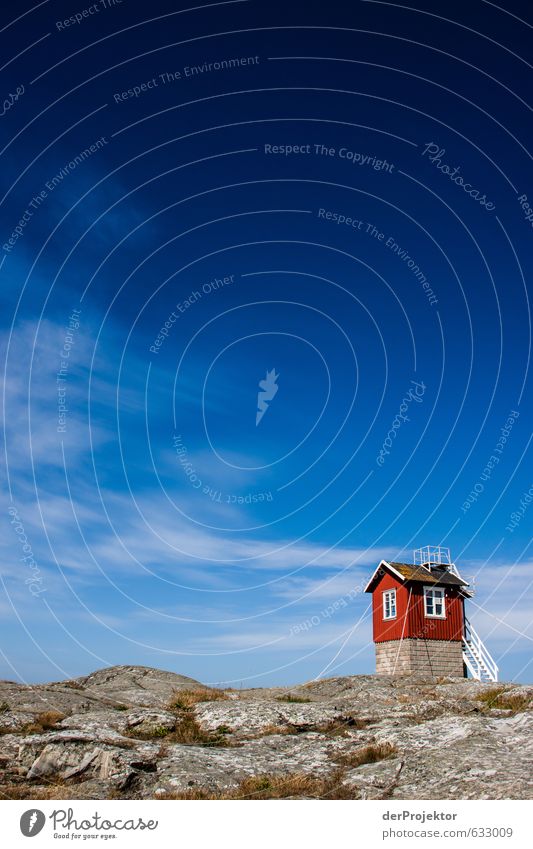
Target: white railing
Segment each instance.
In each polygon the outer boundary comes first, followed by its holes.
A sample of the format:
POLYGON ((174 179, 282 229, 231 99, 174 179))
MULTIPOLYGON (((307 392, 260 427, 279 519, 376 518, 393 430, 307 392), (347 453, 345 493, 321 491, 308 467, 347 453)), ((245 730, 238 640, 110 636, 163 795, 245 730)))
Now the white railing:
POLYGON ((469 670, 475 679, 482 680, 484 674, 490 681, 497 682, 499 669, 497 665, 468 619, 465 618, 465 630, 463 644, 463 658, 469 670))
POLYGON ((463 660, 469 672, 474 679, 482 681, 484 677, 483 671, 479 661, 470 647, 463 641, 463 660))
POLYGON ((415 565, 436 564, 447 566, 451 565, 450 548, 439 546, 431 546, 427 545, 413 551, 415 565))

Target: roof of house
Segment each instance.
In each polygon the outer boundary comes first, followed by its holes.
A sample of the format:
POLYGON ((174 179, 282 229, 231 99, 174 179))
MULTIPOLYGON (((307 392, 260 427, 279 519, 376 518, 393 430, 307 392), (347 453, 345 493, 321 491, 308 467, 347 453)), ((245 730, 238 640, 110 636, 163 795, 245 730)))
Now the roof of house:
POLYGON ((366 587, 365 592, 372 591, 380 570, 384 567, 388 568, 391 572, 404 581, 409 581, 422 582, 428 584, 434 584, 454 586, 459 588, 463 588, 468 586, 467 582, 458 577, 448 569, 434 566, 430 570, 425 566, 414 564, 401 563, 392 561, 388 562, 383 560, 376 569, 366 587))

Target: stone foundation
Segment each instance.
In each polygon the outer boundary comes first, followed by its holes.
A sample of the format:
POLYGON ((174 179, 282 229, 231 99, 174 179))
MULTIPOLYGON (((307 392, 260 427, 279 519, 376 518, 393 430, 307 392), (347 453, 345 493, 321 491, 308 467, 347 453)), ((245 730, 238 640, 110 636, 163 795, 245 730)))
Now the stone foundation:
POLYGON ((376 674, 416 674, 434 676, 442 676, 465 677, 462 653, 462 645, 460 641, 449 641, 429 639, 411 639, 407 638, 402 641, 396 640, 376 643, 376 674))

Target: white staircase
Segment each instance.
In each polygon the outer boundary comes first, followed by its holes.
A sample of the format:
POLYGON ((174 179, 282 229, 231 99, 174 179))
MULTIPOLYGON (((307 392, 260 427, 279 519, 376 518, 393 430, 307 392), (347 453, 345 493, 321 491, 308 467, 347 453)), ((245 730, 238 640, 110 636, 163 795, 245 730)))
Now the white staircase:
POLYGON ((465 618, 465 631, 462 644, 463 653, 463 659, 472 677, 484 683, 497 682, 498 678, 498 667, 477 633, 467 618, 465 618))

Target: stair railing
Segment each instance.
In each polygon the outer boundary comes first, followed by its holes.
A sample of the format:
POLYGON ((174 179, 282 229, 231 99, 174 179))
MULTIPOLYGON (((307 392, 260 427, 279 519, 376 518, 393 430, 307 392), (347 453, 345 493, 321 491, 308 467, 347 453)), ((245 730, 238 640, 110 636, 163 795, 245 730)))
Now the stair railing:
POLYGON ((464 640, 466 648, 470 650, 470 657, 468 657, 468 651, 465 652, 464 659, 466 664, 473 676, 479 679, 481 677, 481 673, 485 670, 492 681, 497 682, 499 669, 496 663, 481 640, 478 634, 468 619, 465 618, 465 625, 464 640), (473 669, 474 663, 477 665, 477 670, 473 669))

